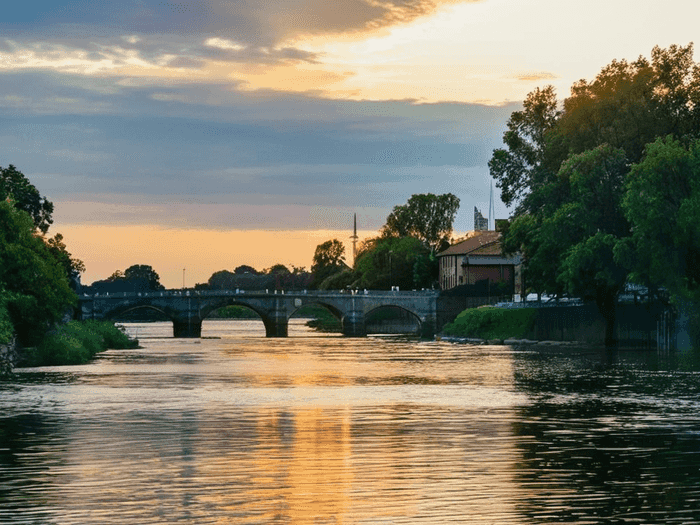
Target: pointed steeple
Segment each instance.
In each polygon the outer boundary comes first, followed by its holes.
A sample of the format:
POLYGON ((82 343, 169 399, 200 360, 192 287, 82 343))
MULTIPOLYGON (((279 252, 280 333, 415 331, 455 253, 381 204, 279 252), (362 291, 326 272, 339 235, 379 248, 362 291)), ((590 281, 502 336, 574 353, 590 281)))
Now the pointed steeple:
POLYGON ((354 222, 353 235, 349 238, 352 240, 353 244, 353 267, 356 259, 356 246, 358 238, 357 233, 357 227, 356 212, 354 215, 354 222))

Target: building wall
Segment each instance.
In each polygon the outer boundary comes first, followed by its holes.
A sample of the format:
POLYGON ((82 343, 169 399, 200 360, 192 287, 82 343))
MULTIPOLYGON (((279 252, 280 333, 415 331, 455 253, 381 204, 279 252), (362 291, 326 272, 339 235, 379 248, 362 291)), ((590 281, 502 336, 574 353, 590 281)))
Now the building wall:
POLYGON ((489 279, 492 283, 505 282, 513 287, 515 280, 515 274, 513 265, 472 265, 462 266, 463 255, 448 255, 440 258, 439 265, 440 285, 442 290, 447 290, 463 284, 474 284, 478 281, 485 279, 489 279))

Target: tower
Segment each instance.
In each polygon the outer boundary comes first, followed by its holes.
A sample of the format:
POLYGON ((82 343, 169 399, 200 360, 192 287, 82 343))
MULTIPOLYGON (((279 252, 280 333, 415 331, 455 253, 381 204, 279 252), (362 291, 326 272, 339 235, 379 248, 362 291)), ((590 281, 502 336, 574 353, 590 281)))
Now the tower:
POLYGON ((354 224, 353 235, 349 238, 352 240, 353 246, 353 267, 355 262, 356 256, 356 246, 358 238, 357 233, 357 229, 356 212, 354 215, 354 224))
POLYGON ((488 230, 489 226, 487 218, 484 218, 480 211, 479 211, 475 205, 474 210, 474 230, 479 231, 488 230))

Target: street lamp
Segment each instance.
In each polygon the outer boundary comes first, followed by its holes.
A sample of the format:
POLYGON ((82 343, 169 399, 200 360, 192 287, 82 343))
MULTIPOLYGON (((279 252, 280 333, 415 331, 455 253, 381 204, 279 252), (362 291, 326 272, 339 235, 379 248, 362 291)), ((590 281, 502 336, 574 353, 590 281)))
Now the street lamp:
POLYGON ((393 251, 391 250, 389 251, 390 267, 390 288, 393 292, 393 251))
POLYGON ((182 288, 185 289, 185 268, 183 268, 183 281, 182 288))

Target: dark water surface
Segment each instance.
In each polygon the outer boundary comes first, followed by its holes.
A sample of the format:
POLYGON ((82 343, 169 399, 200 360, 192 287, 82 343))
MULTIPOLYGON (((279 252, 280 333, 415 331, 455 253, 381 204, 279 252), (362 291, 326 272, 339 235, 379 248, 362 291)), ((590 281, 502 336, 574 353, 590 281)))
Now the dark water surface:
POLYGON ((265 339, 261 321, 213 321, 204 323, 203 340, 171 340, 169 324, 127 325, 142 341, 143 349, 108 351, 86 366, 19 370, 15 379, 0 384, 0 524, 251 524, 578 523, 700 523, 700 374, 650 352, 603 352, 562 348, 457 345, 387 337, 359 339, 315 335, 299 323, 291 327, 288 339, 265 339))

